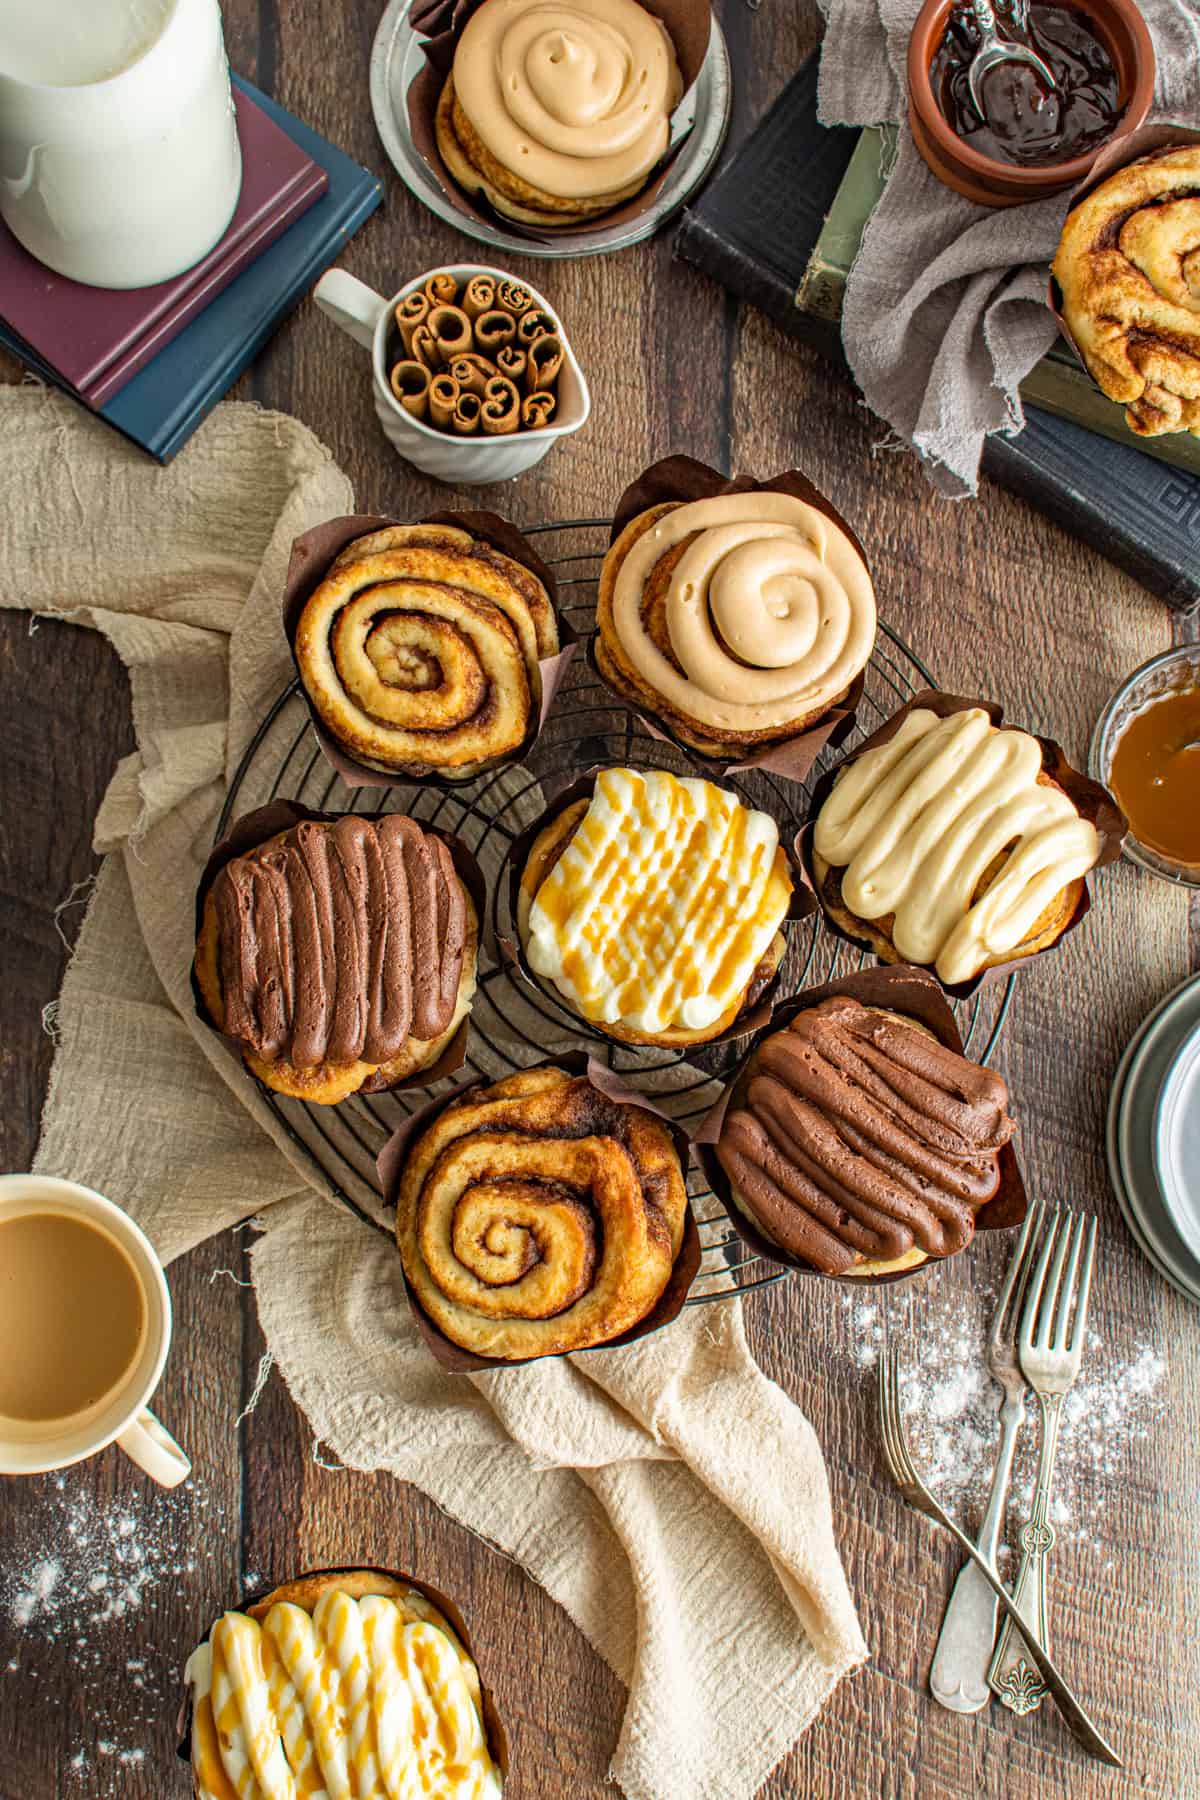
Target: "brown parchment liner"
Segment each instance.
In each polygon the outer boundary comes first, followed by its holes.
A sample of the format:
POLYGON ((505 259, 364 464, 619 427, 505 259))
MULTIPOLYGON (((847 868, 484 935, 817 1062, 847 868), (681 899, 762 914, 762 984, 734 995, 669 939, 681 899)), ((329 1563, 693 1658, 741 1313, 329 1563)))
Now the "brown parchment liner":
MULTIPOLYGON (((790 1023, 797 1015, 836 995, 851 997, 866 1006, 883 1008, 925 1025, 942 1044, 962 1055, 963 1047, 957 1023, 940 985, 926 971, 909 964, 865 968, 807 990, 780 1006, 770 1029, 761 1032, 716 1104, 702 1120, 693 1136, 693 1154, 739 1237, 761 1257, 815 1279, 860 1288, 908 1281, 948 1258, 930 1257, 914 1267, 875 1275, 831 1274, 818 1270, 769 1239, 733 1200, 731 1183, 714 1150, 728 1109, 743 1099, 752 1061, 762 1045, 790 1023)), ((1016 1226, 1025 1218, 1028 1202, 1022 1175, 1011 1140, 998 1152, 999 1185, 995 1194, 976 1212, 975 1233, 1016 1226)))
MULTIPOLYGON (((701 1246, 689 1198, 680 1249, 668 1281, 654 1308, 640 1321, 618 1337, 576 1351, 551 1353, 547 1356, 516 1359, 489 1358, 466 1350, 449 1339, 425 1312, 400 1263, 405 1290, 415 1324, 429 1349, 441 1366, 454 1373, 512 1367, 564 1355, 579 1355, 591 1349, 611 1349, 624 1346, 668 1325, 678 1316, 700 1266, 701 1246)), ((685 1185, 689 1166, 689 1139, 687 1133, 648 1098, 625 1085, 618 1077, 583 1051, 572 1051, 519 1072, 551 1068, 576 1076, 586 1076, 593 1087, 618 1104, 638 1106, 665 1124, 672 1138, 685 1185)), ((495 1085, 482 1075, 461 1083, 450 1095, 435 1098, 410 1116, 389 1138, 376 1162, 385 1205, 394 1223, 399 1185, 409 1143, 452 1103, 475 1089, 495 1085)))
MULTIPOLYGON (((483 1675, 465 1620, 457 1604, 436 1587, 405 1572, 383 1569, 373 1566, 350 1565, 305 1571, 285 1582, 274 1582, 245 1594, 233 1610, 251 1615, 278 1588, 316 1578, 364 1573, 384 1577, 417 1590, 445 1617, 477 1671, 480 1680, 482 1723, 489 1752, 503 1779, 508 1776, 510 1751, 506 1731, 483 1675)), ((191 1764, 191 1724, 192 1706, 190 1685, 186 1684, 180 1715, 177 1754, 180 1760, 191 1764)), ((202 1642, 206 1641, 212 1629, 211 1625, 202 1642)))
MULTIPOLYGON (((618 226, 640 216, 653 204, 684 140, 669 149, 640 192, 603 215, 554 227, 530 225, 497 212, 481 198, 460 189, 443 162, 436 142, 435 115, 440 94, 452 67, 458 41, 468 20, 484 0, 425 0, 411 9, 410 24, 421 39, 426 64, 410 84, 405 101, 413 144, 451 204, 466 220, 543 242, 618 226)), ((711 0, 641 0, 646 10, 658 17, 672 39, 683 83, 680 105, 694 85, 707 54, 711 30, 711 0)))
POLYGON ((284 631, 317 741, 326 759, 349 786, 393 787, 414 781, 456 792, 485 773, 522 762, 535 744, 575 652, 578 636, 559 610, 555 577, 518 528, 498 514, 479 510, 447 510, 426 515, 417 522, 370 514, 341 516, 324 522, 294 539, 281 604, 284 631), (377 770, 351 756, 328 732, 308 692, 296 661, 294 643, 303 607, 339 554, 356 539, 382 529, 407 523, 457 526, 524 566, 544 584, 556 616, 560 651, 537 662, 542 689, 540 708, 533 711, 525 741, 515 752, 480 766, 469 775, 455 777, 440 768, 412 763, 389 773, 377 770))
MULTIPOLYGON (((568 1024, 583 1035, 618 1042, 632 1050, 654 1048, 611 1037, 603 1025, 574 1011, 566 999, 551 982, 542 980, 528 963, 517 926, 517 908, 521 878, 536 836, 575 800, 593 795, 596 778, 604 767, 636 767, 633 764, 595 764, 587 773, 572 779, 569 775, 542 777, 541 786, 550 797, 544 812, 513 841, 500 871, 493 897, 493 928, 499 952, 515 976, 524 981, 537 997, 550 1001, 568 1024), (496 910, 502 889, 506 891, 511 931, 501 929, 496 910)), ((699 1050, 744 1037, 764 1027, 774 1011, 784 959, 769 984, 750 1009, 742 1012, 723 1032, 683 1049, 699 1050)), ((781 925, 809 916, 819 905, 792 847, 781 836, 780 843, 787 858, 792 882, 792 895, 781 925)))
MULTIPOLYGON (((666 502, 688 503, 733 493, 774 491, 799 499, 826 516, 847 535, 870 575, 870 566, 861 541, 846 520, 802 471, 791 469, 763 481, 744 475, 731 478, 690 456, 674 454, 651 465, 625 489, 618 502, 610 533, 610 547, 634 518, 666 502)), ((796 735, 772 743, 747 756, 726 760, 706 756, 676 737, 667 718, 646 710, 610 682, 600 668, 596 654, 597 632, 588 640, 588 662, 597 679, 639 718, 652 735, 673 744, 697 769, 714 778, 759 769, 802 783, 823 748, 840 745, 852 730, 865 687, 865 670, 855 678, 846 697, 828 710, 818 721, 796 735)))
MULTIPOLYGON (((1200 142, 1200 129, 1179 124, 1160 123, 1147 125, 1123 138, 1108 144, 1099 151, 1087 176, 1071 194, 1069 213, 1114 173, 1144 158, 1200 142)), ((1062 336, 1078 362, 1103 396, 1124 419, 1126 403, 1110 399, 1096 381, 1062 311, 1062 296, 1056 277, 1050 272, 1047 283, 1047 304, 1057 323, 1062 336)), ((1182 432, 1160 434, 1143 440, 1148 444, 1190 434, 1182 432)))
MULTIPOLYGON (((811 864, 811 842, 816 819, 839 773, 867 751, 891 740, 910 711, 923 707, 941 717, 977 707, 986 711, 996 727, 1003 722, 1003 708, 999 703, 976 697, 958 696, 936 690, 924 690, 916 694, 871 735, 821 776, 813 791, 808 819, 796 835, 795 848, 805 886, 821 910, 828 929, 861 952, 873 954, 864 940, 847 933, 829 914, 821 899, 811 864)), ((1030 733, 1041 745, 1044 771, 1063 789, 1082 817, 1092 823, 1102 840, 1094 871, 1118 859, 1128 828, 1127 821, 1110 792, 1073 766, 1057 741, 1030 733)), ((1024 969, 1054 951, 1082 921, 1092 907, 1087 875, 1074 914, 1054 943, 1033 955, 1014 958, 986 969, 966 983, 943 983, 932 967, 926 972, 946 993, 962 1000, 973 996, 984 983, 1024 969)))
MULTIPOLYGON (((292 800, 278 799, 236 818, 210 853, 196 891, 194 939, 198 941, 208 892, 220 871, 235 857, 245 855, 274 837, 305 821, 332 823, 344 815, 308 808, 292 800)), ((392 1083, 370 1076, 355 1093, 368 1093, 423 1088, 459 1071, 465 1060, 470 1039, 470 1009, 434 1064, 392 1083)), ((461 839, 443 829, 416 820, 422 831, 441 840, 450 853, 456 872, 466 888, 476 912, 480 956, 486 924, 486 883, 475 857, 461 839)), ((215 1034, 248 1075, 267 1093, 277 1094, 248 1069, 239 1040, 221 1031, 209 1012, 192 964, 191 983, 196 1014, 215 1034)))

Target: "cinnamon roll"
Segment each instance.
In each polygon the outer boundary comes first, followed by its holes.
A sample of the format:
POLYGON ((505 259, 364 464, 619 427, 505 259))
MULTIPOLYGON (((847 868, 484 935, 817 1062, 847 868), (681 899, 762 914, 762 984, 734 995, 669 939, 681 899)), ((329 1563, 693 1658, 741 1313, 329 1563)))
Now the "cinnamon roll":
POLYGON ((672 39, 657 18, 635 0, 484 0, 464 27, 435 113, 438 151, 455 181, 468 192, 482 194, 498 213, 536 227, 585 223, 641 191, 668 148, 671 116, 683 90, 672 39))
POLYGON ((812 505, 792 495, 765 489, 655 506, 630 521, 605 556, 598 592, 596 658, 602 675, 625 700, 660 719, 684 744, 709 756, 727 758, 797 735, 843 699, 871 656, 876 630, 876 604, 870 576, 858 551, 841 527, 812 505))
POLYGON ((1099 833, 1045 768, 1042 743, 1026 732, 995 726, 982 706, 945 714, 918 705, 905 715, 893 736, 846 763, 817 816, 810 849, 814 882, 825 912, 847 933, 868 943, 883 960, 931 967, 945 984, 965 983, 996 964, 1035 954, 1057 941, 1076 914, 1085 875, 1101 854, 1099 833))
POLYGON ((597 775, 592 796, 567 804, 535 837, 519 882, 517 928, 529 967, 576 1012, 610 1037, 636 1043, 677 1046, 705 1042, 727 1031, 772 983, 787 945, 779 928, 789 909, 793 884, 774 820, 706 781, 614 768, 597 775))
MULTIPOLYGON (((373 770, 417 775, 434 772, 465 781, 520 751, 535 728, 542 696, 538 660, 558 650, 557 624, 551 600, 539 579, 524 566, 456 526, 427 524, 387 528, 355 541, 340 555, 306 602, 298 620, 293 646, 298 672, 318 717, 336 744, 373 770)), ((465 428, 479 425, 479 397, 460 393, 454 404, 465 428)))
POLYGON ((1090 373, 1106 396, 1123 405, 1130 430, 1149 437, 1184 430, 1200 436, 1200 143, 1157 151, 1126 166, 1107 178, 1068 215, 1052 267, 1061 292, 1063 317, 1090 373))
POLYGON ((298 1795, 354 1794, 357 1800, 389 1800, 419 1794, 441 1800, 499 1800, 503 1777, 489 1741, 487 1709, 477 1669, 464 1642, 439 1605, 410 1581, 365 1569, 299 1576, 243 1610, 225 1611, 188 1661, 184 1677, 190 1692, 190 1759, 196 1800, 295 1800, 298 1795))
POLYGON ((616 1339, 651 1313, 667 1285, 682 1243, 687 1210, 685 1181, 669 1130, 649 1112, 605 1097, 586 1079, 550 1067, 524 1072, 454 1100, 411 1145, 399 1180, 396 1237, 407 1279, 422 1309, 448 1339, 475 1354, 512 1361, 574 1351, 616 1339))
POLYGON ((797 1014, 786 1028, 769 1036, 754 1054, 722 1126, 715 1153, 731 1185, 733 1202, 787 1255, 831 1275, 874 1276, 956 1254, 972 1239, 978 1209, 996 1194, 1000 1183, 998 1155, 1015 1130, 1004 1081, 943 1044, 917 1022, 839 994, 797 1014))
POLYGON ((305 821, 223 865, 204 898, 193 968, 211 1023, 238 1046, 249 1071, 277 1092, 323 1104, 334 1104, 356 1091, 384 1089, 433 1065, 466 1017, 475 988, 478 930, 475 909, 445 845, 406 816, 394 815, 373 819, 347 815, 334 822, 305 821))

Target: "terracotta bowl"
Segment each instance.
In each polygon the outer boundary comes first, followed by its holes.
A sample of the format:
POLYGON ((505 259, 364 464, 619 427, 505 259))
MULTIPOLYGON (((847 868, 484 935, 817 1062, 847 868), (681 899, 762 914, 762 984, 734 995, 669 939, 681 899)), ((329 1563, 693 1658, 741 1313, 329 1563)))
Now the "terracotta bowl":
POLYGON ((955 0, 925 0, 910 37, 907 60, 910 129, 922 158, 944 184, 973 201, 989 206, 1007 206, 1044 198, 1074 187, 1085 178, 1100 151, 1128 136, 1145 122, 1154 94, 1155 56, 1150 33, 1133 0, 1088 0, 1080 6, 1105 43, 1117 69, 1124 112, 1112 136, 1084 155, 1041 167, 1023 167, 995 160, 973 149, 954 132, 938 106, 930 80, 930 66, 944 36, 955 0))

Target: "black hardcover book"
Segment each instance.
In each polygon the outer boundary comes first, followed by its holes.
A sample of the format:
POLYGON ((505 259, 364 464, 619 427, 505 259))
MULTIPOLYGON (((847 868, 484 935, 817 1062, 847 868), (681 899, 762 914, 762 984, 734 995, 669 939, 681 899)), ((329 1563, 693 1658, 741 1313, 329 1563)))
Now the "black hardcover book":
MULTIPOLYGON (((817 59, 814 55, 801 68, 764 119, 695 206, 686 211, 675 241, 675 252, 760 308, 785 330, 842 361, 838 327, 799 309, 795 296, 859 135, 854 129, 823 127, 816 112, 817 59)), ((1104 554, 1176 609, 1200 605, 1200 478, 1036 408, 1026 406, 1026 429, 1014 438, 990 437, 984 453, 984 471, 1104 554)))

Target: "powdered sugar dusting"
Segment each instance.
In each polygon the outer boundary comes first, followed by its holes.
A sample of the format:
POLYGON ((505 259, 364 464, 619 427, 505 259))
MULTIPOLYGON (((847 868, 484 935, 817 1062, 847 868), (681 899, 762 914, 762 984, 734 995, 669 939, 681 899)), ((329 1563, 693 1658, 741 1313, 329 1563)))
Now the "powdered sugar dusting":
MULTIPOLYGON (((0 1678, 29 1684, 41 1704, 67 1707, 87 1722, 85 1739, 68 1749, 62 1795, 86 1795, 87 1800, 126 1800, 131 1777, 153 1759, 169 1756, 178 1703, 183 1649, 163 1641, 163 1632, 144 1630, 139 1620, 226 1546, 228 1534, 218 1528, 225 1511, 192 1479, 171 1494, 149 1489, 114 1502, 96 1497, 73 1470, 44 1481, 0 1558, 0 1644, 16 1653, 0 1664, 0 1678), (39 1665, 51 1645, 68 1647, 72 1672, 72 1692, 48 1694, 39 1665)), ((229 1580, 223 1570, 210 1585, 223 1589, 229 1580)))
MULTIPOLYGON (((909 1350, 902 1366, 900 1401, 915 1462, 934 1493, 961 1522, 975 1528, 986 1504, 998 1440, 1002 1392, 988 1371, 984 1355, 998 1289, 977 1279, 973 1286, 953 1286, 947 1282, 880 1301, 842 1294, 852 1358, 863 1371, 873 1371, 891 1330, 904 1330, 909 1350)), ((1090 1523, 1094 1513, 1088 1491, 1096 1481, 1120 1476, 1128 1464, 1131 1444, 1145 1437, 1166 1402, 1167 1361, 1149 1341, 1138 1341, 1129 1353, 1120 1353, 1090 1330, 1080 1375, 1063 1404, 1052 1513, 1054 1523, 1068 1530, 1074 1542, 1102 1542, 1090 1523)), ((1031 1508, 1039 1437, 1039 1406, 1034 1394, 1027 1394, 1027 1423, 1019 1435, 1008 1514, 1009 1536, 1015 1536, 1031 1508)))

